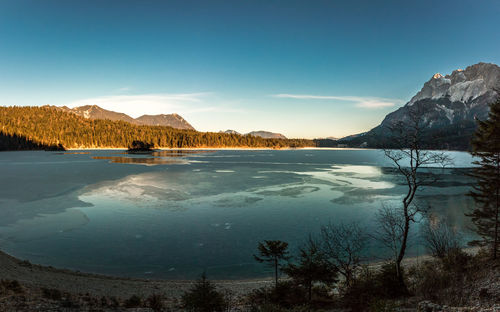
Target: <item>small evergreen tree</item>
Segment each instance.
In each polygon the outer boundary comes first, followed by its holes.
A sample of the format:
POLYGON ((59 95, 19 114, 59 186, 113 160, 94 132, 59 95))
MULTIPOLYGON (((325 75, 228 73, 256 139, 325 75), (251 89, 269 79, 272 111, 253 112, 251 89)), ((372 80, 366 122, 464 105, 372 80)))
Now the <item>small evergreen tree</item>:
POLYGON ((297 283, 302 285, 307 289, 308 297, 308 301, 311 302, 312 296, 312 287, 315 282, 320 282, 328 285, 337 282, 337 269, 327 258, 322 251, 320 244, 310 237, 307 242, 299 251, 299 264, 290 264, 284 268, 284 272, 289 276, 297 283))
POLYGON ((474 210, 466 215, 470 217, 475 226, 475 230, 481 238, 470 242, 471 245, 491 248, 491 255, 494 260, 498 257, 498 250, 500 246, 500 97, 496 102, 490 105, 489 119, 485 121, 477 120, 478 127, 472 140, 473 149, 471 154, 480 159, 473 163, 479 166, 474 168, 471 176, 477 179, 477 184, 473 188, 469 195, 473 198, 476 203, 474 210))
POLYGON ((182 297, 182 303, 184 307, 187 311, 200 312, 216 312, 223 311, 225 307, 225 301, 223 295, 217 291, 215 286, 207 278, 205 272, 204 272, 201 277, 189 291, 184 293, 182 297))
POLYGON ((278 284, 278 274, 280 266, 280 262, 284 261, 289 259, 288 243, 278 240, 264 240, 263 242, 259 242, 258 246, 259 254, 261 256, 254 255, 254 258, 259 262, 267 262, 270 266, 274 267, 275 275, 275 288, 278 284))

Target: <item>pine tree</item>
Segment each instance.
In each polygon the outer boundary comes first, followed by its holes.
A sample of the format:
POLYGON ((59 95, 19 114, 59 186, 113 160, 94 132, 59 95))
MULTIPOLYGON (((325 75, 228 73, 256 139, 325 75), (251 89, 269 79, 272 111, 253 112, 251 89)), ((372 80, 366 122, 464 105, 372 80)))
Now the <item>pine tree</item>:
POLYGON ((281 261, 289 259, 288 253, 288 243, 282 241, 276 240, 266 240, 263 242, 259 242, 258 247, 259 252, 260 256, 253 255, 258 262, 267 262, 270 266, 274 267, 275 273, 275 288, 278 284, 278 275, 281 261))
POLYGON ((490 111, 488 120, 483 121, 477 120, 478 127, 472 140, 473 151, 470 153, 474 156, 480 159, 474 162, 477 166, 470 175, 477 179, 477 184, 473 188, 469 195, 475 200, 476 206, 472 212, 465 215, 470 216, 475 226, 476 233, 482 238, 469 243, 474 246, 489 247, 491 250, 491 257, 495 260, 498 256, 498 250, 500 246, 500 97, 496 102, 490 105, 490 111))
POLYGON ((204 272, 201 277, 188 292, 185 292, 182 297, 182 302, 184 307, 187 311, 200 312, 214 312, 223 311, 225 307, 225 302, 224 298, 222 294, 216 290, 216 286, 208 280, 204 272))

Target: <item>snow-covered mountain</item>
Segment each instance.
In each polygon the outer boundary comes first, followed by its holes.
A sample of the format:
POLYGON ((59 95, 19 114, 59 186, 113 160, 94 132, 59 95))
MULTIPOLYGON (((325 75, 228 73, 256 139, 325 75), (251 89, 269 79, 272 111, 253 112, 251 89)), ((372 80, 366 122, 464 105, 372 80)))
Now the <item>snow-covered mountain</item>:
POLYGON ((464 70, 458 69, 449 74, 444 76, 438 73, 432 76, 430 80, 425 83, 423 87, 407 104, 386 116, 380 125, 366 133, 339 140, 341 142, 353 146, 367 145, 373 147, 381 147, 388 144, 387 139, 387 133, 390 126, 409 119, 409 109, 417 109, 424 112, 423 123, 428 139, 433 141, 428 145, 436 148, 467 149, 472 135, 475 129, 475 119, 486 119, 489 111, 489 104, 496 100, 500 91, 500 67, 494 64, 484 63, 479 63, 468 67, 464 70))

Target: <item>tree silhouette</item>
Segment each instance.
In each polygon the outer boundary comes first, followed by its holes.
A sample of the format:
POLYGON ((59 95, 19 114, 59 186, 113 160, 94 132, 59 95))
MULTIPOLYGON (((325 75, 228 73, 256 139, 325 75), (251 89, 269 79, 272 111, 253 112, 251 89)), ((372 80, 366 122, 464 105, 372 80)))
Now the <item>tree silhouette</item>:
POLYGON ((411 106, 408 110, 408 114, 407 118, 392 125, 388 129, 391 134, 392 145, 397 147, 392 149, 384 149, 385 156, 391 160, 407 186, 407 191, 402 200, 400 209, 401 209, 403 219, 401 244, 395 261, 396 267, 396 272, 402 285, 404 285, 401 263, 405 256, 408 243, 408 237, 412 223, 417 222, 416 218, 420 213, 425 212, 424 208, 415 204, 414 200, 418 190, 424 186, 435 182, 439 178, 430 172, 423 174, 420 173, 423 168, 431 166, 439 166, 444 167, 452 163, 452 159, 443 152, 438 152, 426 150, 424 148, 425 111, 423 107, 417 107, 411 106))
POLYGON ((215 286, 207 279, 205 271, 201 277, 188 292, 185 292, 182 297, 182 302, 184 307, 187 311, 200 312, 214 312, 223 311, 225 305, 225 301, 223 295, 217 291, 215 286))
POLYGON ((129 145, 128 150, 130 152, 137 152, 152 151, 152 149, 154 146, 154 144, 145 142, 139 140, 135 140, 129 145))
POLYGON ((321 249, 320 244, 311 237, 309 237, 305 245, 299 249, 299 261, 296 265, 291 263, 282 270, 296 282, 303 285, 307 289, 308 297, 308 302, 311 302, 312 296, 312 287, 314 282, 320 282, 328 285, 336 282, 338 270, 333 263, 329 261, 321 249))
POLYGON ((351 286, 356 269, 361 265, 361 255, 365 248, 368 241, 368 236, 363 228, 356 222, 350 223, 342 223, 336 224, 330 223, 329 225, 321 227, 322 248, 325 255, 336 267, 338 271, 344 278, 346 286, 351 286))
POLYGON ((278 275, 280 266, 280 262, 284 261, 289 259, 288 243, 278 240, 264 240, 263 242, 259 242, 258 247, 259 252, 259 256, 254 255, 255 260, 262 263, 265 262, 270 266, 274 268, 275 274, 275 288, 278 284, 278 275))
POLYGON ((472 176, 478 181, 469 195, 473 198, 477 205, 472 212, 467 214, 475 225, 475 229, 481 239, 470 242, 471 245, 480 246, 488 246, 491 250, 491 257, 497 260, 500 243, 500 98, 496 102, 490 105, 489 119, 485 121, 477 121, 478 127, 472 141, 473 148, 472 155, 481 159, 473 163, 479 166, 473 168, 472 176))

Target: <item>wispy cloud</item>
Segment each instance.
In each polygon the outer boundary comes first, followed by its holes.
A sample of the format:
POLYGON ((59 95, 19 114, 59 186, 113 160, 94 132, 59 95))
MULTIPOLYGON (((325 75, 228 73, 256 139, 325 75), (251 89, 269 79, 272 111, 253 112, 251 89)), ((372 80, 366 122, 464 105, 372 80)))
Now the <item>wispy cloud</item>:
POLYGON ((77 100, 67 104, 67 106, 72 107, 87 105, 97 105, 105 109, 121 112, 125 113, 133 117, 137 117, 144 114, 156 114, 177 113, 182 114, 199 113, 203 112, 223 110, 223 108, 207 105, 206 100, 212 93, 183 93, 173 94, 161 93, 159 94, 120 95, 102 96, 77 100))
POLYGON ((119 88, 115 91, 120 92, 127 92, 131 90, 131 88, 129 87, 123 87, 119 88))
POLYGON ((374 97, 345 96, 329 96, 315 95, 293 94, 276 94, 272 97, 281 98, 297 99, 306 100, 328 100, 339 101, 352 102, 358 107, 373 109, 378 108, 391 107, 396 105, 402 103, 402 101, 398 99, 393 99, 374 97))

